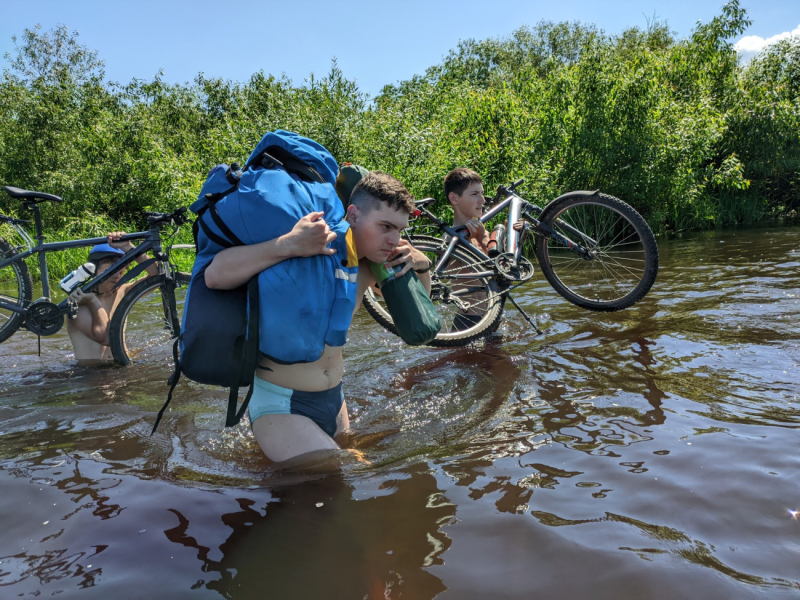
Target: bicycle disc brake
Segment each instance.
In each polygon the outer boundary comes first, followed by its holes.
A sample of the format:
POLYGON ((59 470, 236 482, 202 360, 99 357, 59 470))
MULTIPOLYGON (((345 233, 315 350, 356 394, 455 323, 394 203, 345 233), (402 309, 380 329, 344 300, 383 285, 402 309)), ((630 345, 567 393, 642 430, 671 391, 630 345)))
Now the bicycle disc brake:
POLYGON ((495 260, 495 266, 499 275, 509 281, 513 281, 524 282, 531 278, 534 272, 534 268, 531 262, 525 257, 521 257, 517 261, 513 253, 504 253, 497 256, 495 260))
POLYGON ((62 328, 64 321, 64 316, 57 305, 45 299, 41 299, 31 303, 25 316, 25 327, 30 331, 41 336, 47 336, 55 334, 62 328))

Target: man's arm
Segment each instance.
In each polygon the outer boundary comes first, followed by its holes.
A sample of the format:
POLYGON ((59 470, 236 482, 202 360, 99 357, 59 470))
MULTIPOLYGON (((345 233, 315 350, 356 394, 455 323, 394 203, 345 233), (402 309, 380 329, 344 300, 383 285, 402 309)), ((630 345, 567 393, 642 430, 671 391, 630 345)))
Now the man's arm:
POLYGON ((98 299, 96 295, 92 293, 84 293, 79 287, 70 294, 70 298, 77 303, 79 307, 83 307, 87 308, 91 315, 91 320, 87 319, 77 318, 75 324, 78 330, 85 336, 102 345, 109 346, 109 326, 110 320, 109 315, 98 299))
MULTIPOLYGON (((108 234, 108 244, 113 247, 120 249, 127 253, 129 251, 135 247, 130 241, 119 241, 121 237, 125 235, 125 232, 118 231, 120 232, 112 232, 108 234)), ((147 276, 153 276, 158 274, 158 265, 153 262, 146 270, 147 276)), ((134 259, 139 263, 141 263, 151 258, 146 254, 141 254, 134 259)))
POLYGON ((306 257, 322 254, 335 255, 335 250, 326 246, 337 238, 322 218, 325 213, 313 212, 300 219, 290 232, 275 239, 256 244, 228 248, 218 253, 205 271, 205 282, 210 289, 232 289, 238 287, 266 269, 289 258, 296 257, 306 257))

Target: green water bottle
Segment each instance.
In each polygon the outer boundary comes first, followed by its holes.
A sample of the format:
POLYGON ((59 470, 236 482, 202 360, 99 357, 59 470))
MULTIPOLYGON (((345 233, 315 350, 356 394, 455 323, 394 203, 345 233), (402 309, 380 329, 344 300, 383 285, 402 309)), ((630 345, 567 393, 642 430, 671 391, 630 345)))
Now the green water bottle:
POLYGON ((374 276, 393 321, 396 332, 409 345, 420 345, 429 343, 441 329, 441 323, 436 309, 423 285, 412 268, 401 277, 397 275, 405 265, 386 267, 385 264, 369 262, 370 269, 374 276))
POLYGON ((385 263, 376 263, 369 260, 369 267, 378 284, 379 289, 385 281, 395 278, 400 271, 404 268, 404 264, 397 265, 392 267, 387 267, 385 263))

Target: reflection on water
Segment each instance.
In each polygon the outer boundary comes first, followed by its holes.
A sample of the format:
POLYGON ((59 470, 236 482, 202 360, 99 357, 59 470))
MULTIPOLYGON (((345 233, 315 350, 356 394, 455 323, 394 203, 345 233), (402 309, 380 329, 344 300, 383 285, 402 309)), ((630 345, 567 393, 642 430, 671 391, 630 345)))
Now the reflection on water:
POLYGON ((800 408, 800 227, 786 227, 690 235, 660 243, 662 268, 652 293, 639 305, 621 313, 597 314, 570 307, 540 281, 522 287, 516 299, 547 328, 544 336, 536 337, 518 315, 509 312, 496 340, 470 348, 448 350, 406 347, 360 313, 355 320, 346 354, 345 389, 354 427, 345 444, 363 452, 369 464, 338 456, 323 470, 276 469, 261 453, 246 423, 224 430, 225 392, 183 381, 155 437, 148 436, 171 370, 169 352, 155 353, 131 368, 76 368, 66 334, 43 339, 41 358, 33 335, 21 332, 0 346, 0 510, 0 597, 41 594, 112 596, 197 597, 253 597, 432 598, 446 592, 456 598, 517 597, 792 597, 800 594, 800 522, 792 512, 800 509, 797 442, 800 408))

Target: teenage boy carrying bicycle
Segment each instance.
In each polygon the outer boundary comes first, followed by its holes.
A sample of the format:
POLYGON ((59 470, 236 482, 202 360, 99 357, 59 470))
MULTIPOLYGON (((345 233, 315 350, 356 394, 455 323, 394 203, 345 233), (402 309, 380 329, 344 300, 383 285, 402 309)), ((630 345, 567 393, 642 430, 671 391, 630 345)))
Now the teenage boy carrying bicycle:
POLYGON ((489 234, 480 220, 485 202, 483 182, 481 177, 473 170, 466 168, 455 168, 444 179, 444 192, 453 209, 454 216, 453 223, 454 227, 462 226, 466 227, 462 237, 484 253, 488 253, 489 234))
MULTIPOLYGON (((462 237, 484 253, 488 255, 490 236, 480 218, 483 214, 483 207, 485 203, 484 190, 482 179, 475 171, 467 168, 456 168, 445 177, 444 184, 445 195, 453 208, 454 216, 453 227, 462 226, 466 227, 462 237)), ((520 219, 513 227, 518 230, 522 228, 524 222, 520 219)))
MULTIPOLYGON (((67 329, 78 364, 84 366, 113 360, 109 342, 109 324, 114 311, 127 292, 136 282, 131 282, 114 289, 114 287, 124 275, 124 270, 120 270, 96 288, 95 293, 84 293, 79 287, 70 294, 69 298, 79 306, 76 318, 68 320, 67 329)), ((110 232, 108 236, 108 243, 92 247, 87 260, 95 265, 95 275, 99 275, 110 267, 123 255, 134 247, 130 241, 119 241, 126 232, 110 232)), ((147 276, 158 275, 158 266, 154 264, 146 269, 147 276)), ((136 258, 137 262, 147 261, 148 256, 144 254, 136 258)))
MULTIPOLYGON (((480 218, 483 214, 483 208, 485 204, 484 189, 482 179, 479 174, 468 168, 455 168, 445 177, 444 184, 445 195, 452 206, 454 215, 453 227, 463 226, 466 228, 460 235, 484 254, 489 255, 490 236, 480 218)), ((452 327, 454 331, 462 331, 468 329, 480 321, 482 315, 481 311, 467 309, 456 314, 452 327)), ((483 299, 473 294, 462 298, 478 303, 483 299)), ((523 226, 523 221, 519 220, 513 228, 518 229, 523 226)))

